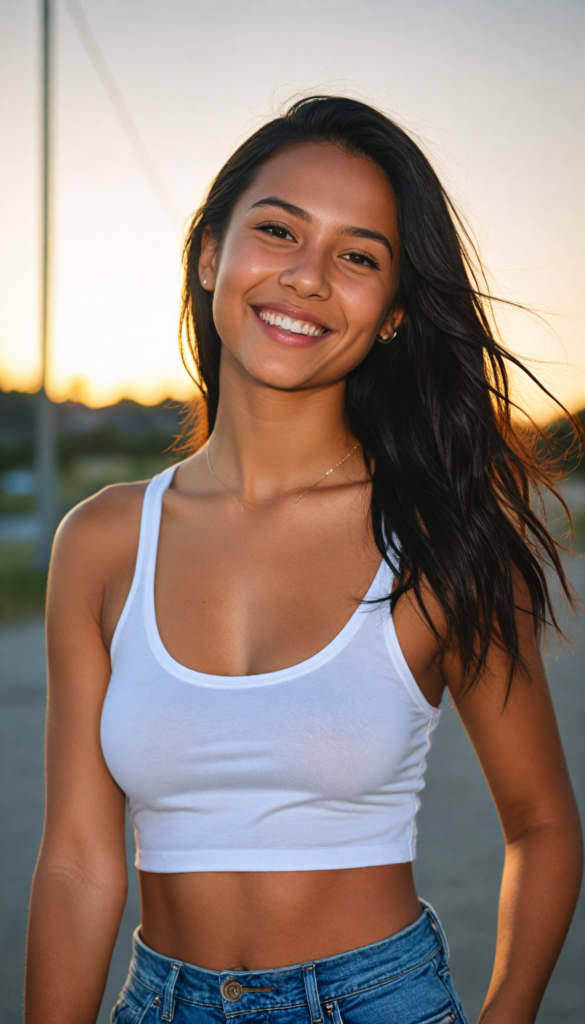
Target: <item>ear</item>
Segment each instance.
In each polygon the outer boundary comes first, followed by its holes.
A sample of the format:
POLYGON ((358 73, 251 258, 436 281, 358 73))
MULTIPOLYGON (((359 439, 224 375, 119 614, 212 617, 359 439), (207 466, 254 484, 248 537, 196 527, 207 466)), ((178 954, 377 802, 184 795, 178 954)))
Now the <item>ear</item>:
POLYGON ((201 250, 198 267, 200 283, 205 290, 209 291, 213 291, 215 287, 217 267, 218 245, 216 240, 208 226, 203 229, 201 250))
POLYGON ((385 340, 389 340, 398 329, 404 318, 405 314, 405 309, 400 305, 394 305, 383 322, 378 332, 378 336, 385 340))

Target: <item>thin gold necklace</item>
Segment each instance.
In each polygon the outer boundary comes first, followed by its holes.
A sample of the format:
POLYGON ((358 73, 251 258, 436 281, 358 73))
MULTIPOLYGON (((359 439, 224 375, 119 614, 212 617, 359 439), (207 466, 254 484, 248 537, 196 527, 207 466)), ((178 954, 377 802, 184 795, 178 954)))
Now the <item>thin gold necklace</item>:
MULTIPOLYGON (((293 503, 293 507, 311 490, 315 487, 344 463, 355 451, 359 446, 359 442, 354 445, 338 463, 329 469, 316 481, 304 490, 298 496, 293 503)), ((241 512, 245 512, 244 506, 237 492, 219 477, 213 468, 211 462, 208 443, 205 450, 207 463, 209 469, 212 474, 224 488, 231 492, 238 502, 241 512)))

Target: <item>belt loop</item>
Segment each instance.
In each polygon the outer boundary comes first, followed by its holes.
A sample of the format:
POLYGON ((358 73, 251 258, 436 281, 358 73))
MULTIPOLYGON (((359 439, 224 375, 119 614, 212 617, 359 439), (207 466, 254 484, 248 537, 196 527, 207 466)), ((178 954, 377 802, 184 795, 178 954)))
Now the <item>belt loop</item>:
POLYGON ((314 963, 302 966, 303 975, 308 1005, 310 1011, 312 1024, 323 1024, 323 1017, 320 1004, 315 967, 314 963))
POLYGON ((174 997, 174 991, 180 970, 180 964, 173 962, 162 993, 163 1001, 161 1016, 161 1020, 168 1021, 172 1021, 174 1017, 175 1002, 174 997))
POLYGON ((444 930, 437 914, 433 907, 426 901, 421 899, 420 902, 424 911, 427 915, 431 926, 437 935, 443 954, 446 963, 449 961, 450 953, 448 942, 444 930))

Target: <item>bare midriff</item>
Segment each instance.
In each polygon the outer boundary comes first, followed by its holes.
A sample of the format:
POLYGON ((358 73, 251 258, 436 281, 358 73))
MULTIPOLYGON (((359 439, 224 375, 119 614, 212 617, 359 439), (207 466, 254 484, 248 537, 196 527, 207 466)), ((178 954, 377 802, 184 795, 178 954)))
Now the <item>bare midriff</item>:
POLYGON ((331 956, 382 940, 406 928, 420 916, 421 907, 416 894, 411 863, 405 863, 352 869, 287 872, 198 872, 167 874, 139 872, 142 904, 141 936, 146 945, 163 955, 215 971, 269 969, 331 956))

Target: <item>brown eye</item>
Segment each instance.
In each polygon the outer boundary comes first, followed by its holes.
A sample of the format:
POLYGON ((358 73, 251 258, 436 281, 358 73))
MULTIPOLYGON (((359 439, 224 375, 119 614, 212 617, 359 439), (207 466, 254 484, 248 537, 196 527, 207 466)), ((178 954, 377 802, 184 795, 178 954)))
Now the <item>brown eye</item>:
POLYGON ((356 265, 363 266, 368 266, 374 269, 379 269, 379 266, 375 260, 370 256, 358 251, 354 251, 342 255, 343 259, 356 265))
POLYGON ((289 230, 283 225, 275 223, 270 223, 266 224, 258 225, 257 229, 272 236, 280 240, 290 240, 295 241, 289 230))

